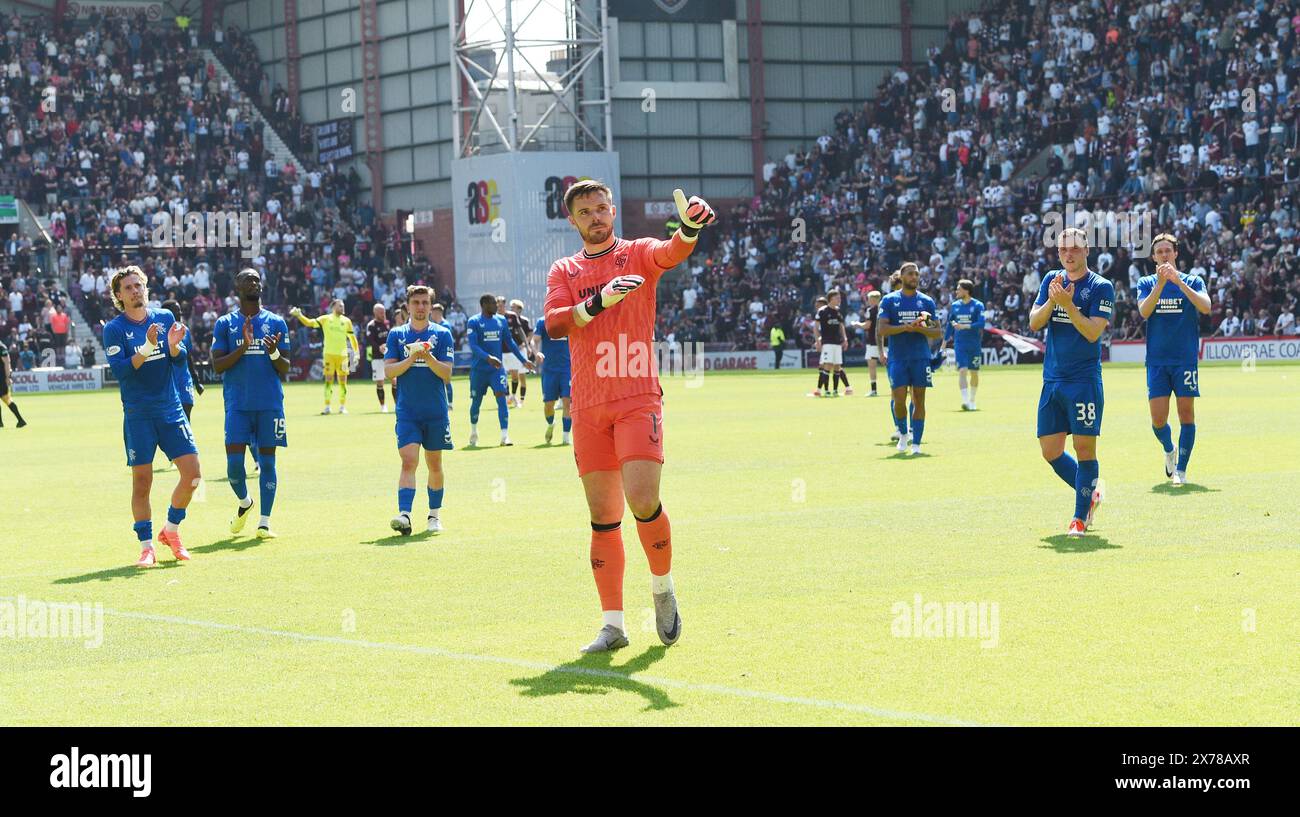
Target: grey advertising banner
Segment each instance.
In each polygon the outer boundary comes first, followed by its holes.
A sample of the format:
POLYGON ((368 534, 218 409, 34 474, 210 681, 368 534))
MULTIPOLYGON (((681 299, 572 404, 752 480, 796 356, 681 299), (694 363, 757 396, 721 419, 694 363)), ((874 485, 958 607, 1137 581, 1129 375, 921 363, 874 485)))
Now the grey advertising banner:
MULTIPOLYGON (((616 206, 619 200, 619 154, 600 152, 546 152, 542 153, 504 153, 452 161, 457 296, 471 315, 477 311, 476 300, 483 292, 523 300, 530 315, 539 314, 545 296, 547 275, 554 260, 580 251, 583 243, 568 221, 562 195, 574 182, 591 177, 603 181, 613 189, 616 206)), ((616 218, 616 232, 621 234, 621 215, 616 218)))

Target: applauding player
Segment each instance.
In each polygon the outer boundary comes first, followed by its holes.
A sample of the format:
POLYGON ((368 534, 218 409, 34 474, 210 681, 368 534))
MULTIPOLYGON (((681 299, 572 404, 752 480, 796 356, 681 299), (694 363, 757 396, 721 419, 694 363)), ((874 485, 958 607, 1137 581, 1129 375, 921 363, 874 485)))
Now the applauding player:
POLYGON ((573 184, 564 195, 570 223, 577 229, 585 246, 578 254, 557 260, 550 270, 544 310, 546 333, 553 338, 568 337, 571 355, 574 453, 590 512, 591 534, 590 560, 603 612, 603 627, 583 652, 599 652, 628 646, 622 599, 625 559, 621 531, 625 499, 637 521, 638 534, 650 566, 658 637, 667 646, 680 638, 681 624, 671 574, 672 543, 668 518, 661 505, 659 489, 663 460, 663 403, 652 351, 656 316, 655 288, 662 274, 688 258, 702 228, 716 220, 712 209, 701 199, 673 192, 682 226, 666 241, 644 238, 629 241, 614 235, 615 206, 609 186, 592 179, 573 184))
POLYGON ((473 356, 470 375, 470 415, 471 429, 469 445, 476 446, 478 439, 477 426, 481 403, 488 390, 492 391, 496 399, 502 446, 513 445, 508 436, 509 410, 507 404, 506 371, 503 367, 504 351, 509 350, 530 372, 534 368, 516 343, 509 329, 507 318, 497 313, 498 301, 491 293, 480 297, 481 314, 471 317, 467 324, 467 341, 473 356))
POLYGON ((548 445, 552 442, 555 417, 555 404, 557 400, 562 401, 562 444, 569 445, 572 424, 571 411, 571 363, 568 337, 553 338, 547 333, 544 316, 537 319, 533 336, 537 360, 541 361, 542 371, 541 377, 543 396, 544 414, 547 425, 545 441, 548 445))
MULTIPOLYGON (((455 345, 454 341, 455 335, 451 325, 444 317, 444 307, 440 302, 435 302, 430 305, 429 318, 430 323, 443 327, 453 335, 453 358, 455 345)), ((453 382, 450 378, 445 382, 446 400, 449 414, 453 410, 454 398, 453 382)), ((453 374, 454 372, 454 361, 453 363, 453 374)))
POLYGON ((1104 403, 1101 372, 1101 337, 1109 323, 1114 303, 1114 287, 1106 278, 1088 269, 1088 246, 1086 234, 1078 228, 1066 228, 1057 239, 1058 255, 1063 268, 1046 274, 1030 316, 1030 328, 1035 331, 1047 329, 1042 388, 1038 409, 1037 430, 1042 456, 1074 492, 1075 510, 1067 531, 1069 537, 1081 537, 1092 524, 1097 509, 1104 496, 1104 483, 1100 480, 1096 448, 1102 422, 1104 403), (1072 435, 1077 461, 1064 451, 1066 434, 1072 435))
POLYGON ((882 299, 879 315, 878 339, 889 342, 887 370, 891 386, 894 421, 899 433, 897 451, 907 453, 909 441, 912 455, 920 455, 926 417, 925 402, 926 390, 932 383, 931 357, 929 341, 940 337, 942 332, 933 317, 938 308, 933 299, 918 291, 920 279, 919 269, 915 263, 905 262, 898 271, 900 288, 892 291, 882 299), (912 405, 906 404, 910 389, 912 405), (909 414, 911 418, 910 433, 908 425, 909 414))
POLYGON ((262 278, 257 270, 247 267, 235 277, 235 291, 239 298, 239 309, 216 320, 211 350, 214 371, 223 374, 223 397, 225 405, 225 435, 228 481, 239 502, 229 529, 232 534, 240 532, 246 524, 253 502, 246 489, 245 448, 252 445, 258 452, 261 514, 257 530, 258 539, 275 538, 269 523, 277 491, 276 448, 287 446, 282 379, 289 371, 288 344, 288 325, 282 317, 261 307, 262 278))
POLYGON ((957 285, 957 297, 949 307, 949 318, 945 330, 944 342, 953 341, 956 363, 959 374, 959 383, 964 411, 976 411, 976 394, 979 383, 979 371, 982 355, 982 336, 985 324, 983 302, 973 298, 974 284, 970 279, 961 279, 957 285))
POLYGON ((182 545, 178 529, 201 476, 193 435, 174 383, 173 368, 187 365, 188 351, 184 344, 186 329, 167 310, 147 308, 148 296, 145 274, 138 266, 129 266, 117 271, 110 280, 113 303, 122 313, 103 326, 103 341, 108 362, 119 383, 124 413, 123 433, 128 466, 132 469, 132 508, 135 532, 143 550, 136 566, 149 567, 156 565, 150 503, 153 458, 158 447, 175 463, 180 476, 167 513, 167 523, 157 539, 168 545, 177 560, 189 560, 189 554, 182 545))
POLYGON ((401 464, 398 492, 398 513, 391 521, 391 527, 403 535, 410 535, 412 528, 410 519, 415 491, 415 480, 419 449, 423 447, 428 473, 427 490, 429 511, 426 531, 436 534, 442 531, 439 515, 444 493, 444 479, 441 460, 443 451, 452 449, 446 385, 451 379, 454 340, 450 330, 429 320, 432 297, 430 288, 421 284, 407 287, 407 302, 411 321, 388 331, 385 359, 386 372, 401 383, 396 399, 396 435, 401 464))
POLYGON ((1199 345, 1199 314, 1210 314, 1211 301, 1199 276, 1181 273, 1176 267, 1178 248, 1177 238, 1169 234, 1162 234, 1155 237, 1152 252, 1157 274, 1139 279, 1139 311, 1147 323, 1147 342, 1146 363, 1149 404, 1153 432, 1164 450, 1166 478, 1172 478, 1174 485, 1185 485, 1187 468, 1196 436, 1194 400, 1200 396, 1198 367, 1199 345), (1180 427, 1179 444, 1175 452, 1168 422, 1171 392, 1176 396, 1180 427))

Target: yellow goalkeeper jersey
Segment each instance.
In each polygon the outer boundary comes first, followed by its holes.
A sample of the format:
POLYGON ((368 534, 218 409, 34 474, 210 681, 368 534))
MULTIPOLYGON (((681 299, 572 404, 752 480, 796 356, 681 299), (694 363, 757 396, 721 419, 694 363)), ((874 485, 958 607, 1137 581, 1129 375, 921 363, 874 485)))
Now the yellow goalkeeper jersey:
POLYGON ((304 325, 322 330, 324 337, 323 355, 338 356, 346 355, 348 339, 351 338, 353 349, 359 349, 352 322, 345 316, 332 314, 332 312, 315 318, 310 318, 300 313, 298 318, 304 325))

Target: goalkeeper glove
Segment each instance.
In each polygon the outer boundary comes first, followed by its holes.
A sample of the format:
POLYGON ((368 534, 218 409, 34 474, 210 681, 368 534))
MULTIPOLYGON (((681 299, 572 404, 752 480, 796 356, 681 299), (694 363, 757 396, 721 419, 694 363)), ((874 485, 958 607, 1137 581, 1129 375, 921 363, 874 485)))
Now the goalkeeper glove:
POLYGON ((615 277, 606 284, 598 294, 592 296, 576 307, 577 312, 583 317, 583 323, 589 322, 603 310, 617 304, 630 293, 644 284, 644 277, 630 274, 615 277))
POLYGON ((675 189, 673 194, 681 225, 679 229, 685 239, 692 241, 696 239, 700 229, 713 223, 716 219, 716 215, 711 207, 701 198, 693 195, 688 201, 682 189, 675 189))

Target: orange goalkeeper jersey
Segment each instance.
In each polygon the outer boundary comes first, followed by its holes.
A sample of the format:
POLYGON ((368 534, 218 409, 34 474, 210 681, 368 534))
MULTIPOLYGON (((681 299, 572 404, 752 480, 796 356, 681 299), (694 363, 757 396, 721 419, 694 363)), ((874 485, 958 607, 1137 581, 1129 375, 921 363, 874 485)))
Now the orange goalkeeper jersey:
POLYGON ((599 313, 587 326, 575 327, 569 319, 567 333, 571 358, 571 397, 573 410, 643 394, 661 395, 654 342, 656 315, 656 288, 662 273, 683 260, 694 246, 673 238, 665 241, 649 238, 630 240, 618 238, 608 250, 589 258, 584 250, 555 262, 549 273, 545 309, 548 334, 563 322, 551 320, 552 309, 568 319, 567 309, 598 293, 608 281, 620 275, 635 274, 643 277, 646 283, 625 297, 621 302, 599 313))

